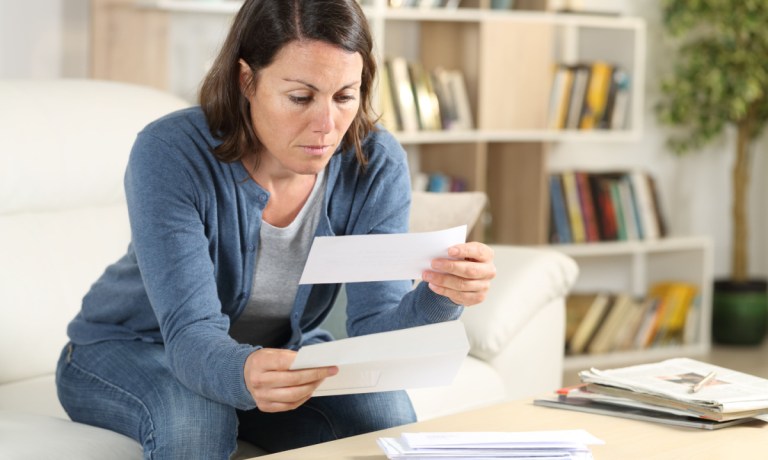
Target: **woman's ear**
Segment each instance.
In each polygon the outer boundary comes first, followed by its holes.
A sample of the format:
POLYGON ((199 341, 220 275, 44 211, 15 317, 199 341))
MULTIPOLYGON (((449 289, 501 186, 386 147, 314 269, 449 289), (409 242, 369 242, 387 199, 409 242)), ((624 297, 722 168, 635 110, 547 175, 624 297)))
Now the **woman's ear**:
POLYGON ((242 94, 247 97, 252 81, 253 77, 253 73, 249 65, 248 65, 242 58, 238 60, 239 66, 239 87, 242 94))

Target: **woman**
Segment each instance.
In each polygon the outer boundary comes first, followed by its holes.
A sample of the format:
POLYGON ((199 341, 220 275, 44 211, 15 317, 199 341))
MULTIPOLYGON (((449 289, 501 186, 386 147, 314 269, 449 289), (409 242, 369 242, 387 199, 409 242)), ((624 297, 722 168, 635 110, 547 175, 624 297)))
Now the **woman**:
MULTIPOLYGON (((234 452, 238 435, 268 451, 284 450, 411 422, 416 418, 405 391, 311 398, 314 388, 338 370, 334 367, 290 371, 290 366, 299 347, 332 338, 317 327, 327 315, 341 287, 337 285, 297 285, 311 243, 314 236, 406 232, 410 186, 405 153, 390 134, 374 129, 370 98, 376 69, 367 21, 355 0, 247 0, 237 15, 225 43, 201 89, 201 106, 172 113, 149 125, 137 137, 124 178, 133 238, 126 255, 105 270, 84 298, 82 308, 67 330, 71 341, 63 350, 56 375, 60 400, 72 419, 123 433, 142 443, 146 458, 227 458, 234 452)), ((457 319, 464 306, 481 302, 495 273, 490 248, 477 242, 451 247, 452 260, 435 260, 415 290, 408 281, 347 284, 349 333, 359 335, 457 319)))

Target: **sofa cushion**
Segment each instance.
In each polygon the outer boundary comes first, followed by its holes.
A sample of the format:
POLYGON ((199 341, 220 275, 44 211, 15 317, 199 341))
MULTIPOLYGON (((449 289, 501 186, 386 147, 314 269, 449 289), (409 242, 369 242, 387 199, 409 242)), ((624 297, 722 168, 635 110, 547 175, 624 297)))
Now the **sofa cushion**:
POLYGON ((409 232, 424 232, 441 230, 467 224, 468 233, 476 225, 487 201, 487 195, 483 192, 455 192, 449 193, 413 191, 409 222, 409 232))
MULTIPOLYGON (((60 404, 56 393, 55 376, 52 374, 36 378, 4 384, 0 384, 0 444, 0 459, 84 459, 97 458, 122 460, 126 459, 141 458, 141 449, 139 444, 128 438, 109 431, 70 421, 66 413, 60 404), (72 456, 61 454, 52 442, 34 443, 35 448, 26 447, 25 455, 18 455, 24 444, 35 436, 31 433, 38 429, 38 422, 41 430, 40 436, 58 438, 73 435, 72 439, 66 442, 63 452, 71 452, 72 456), (113 445, 117 448, 115 456, 110 455, 99 457, 113 445), (12 443, 6 444, 4 436, 8 428, 8 434, 15 435, 12 443), (80 449, 89 452, 91 456, 81 455, 80 449)), ((245 441, 238 440, 238 449, 232 460, 241 460, 266 454, 263 450, 245 441)))
POLYGON ((454 381, 450 386, 433 387, 407 390, 420 421, 454 413, 474 409, 507 400, 505 385, 499 373, 487 363, 472 357, 468 357, 464 360, 454 381))
POLYGON ((55 376, 52 374, 15 382, 0 384, 0 410, 7 411, 14 411, 59 418, 65 420, 69 419, 58 399, 56 392, 55 376))
POLYGON ((147 123, 190 104, 180 98, 153 88, 117 82, 72 79, 68 80, 0 80, 0 99, 5 110, 0 111, 0 137, 3 141, 3 152, 0 156, 0 214, 112 204, 121 200, 123 195, 122 180, 131 147, 137 134, 147 123))
POLYGON ((0 215, 0 253, 4 262, 0 267, 0 332, 0 383, 15 381, 54 372, 59 355, 67 341, 66 326, 79 310, 83 295, 108 265, 125 252, 130 239, 127 212, 123 204, 79 209, 0 215))
POLYGON ((492 360, 521 329, 526 327, 539 310, 553 300, 564 297, 575 281, 578 274, 578 267, 573 259, 559 252, 542 248, 528 248, 512 246, 493 245, 497 275, 484 303, 465 309, 461 319, 465 326, 471 347, 470 354, 487 361, 492 360))
POLYGON ((59 418, 4 410, 0 410, 0 458, 19 460, 57 460, 61 459, 96 460, 142 460, 142 451, 140 444, 125 436, 107 430, 65 420, 59 418))

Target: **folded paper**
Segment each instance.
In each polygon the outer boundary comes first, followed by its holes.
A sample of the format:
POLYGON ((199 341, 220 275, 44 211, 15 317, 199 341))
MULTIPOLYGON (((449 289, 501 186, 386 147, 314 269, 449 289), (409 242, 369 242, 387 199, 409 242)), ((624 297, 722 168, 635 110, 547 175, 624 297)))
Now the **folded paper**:
POLYGON ((468 340, 462 323, 457 320, 423 326, 338 340, 330 342, 306 346, 300 349, 291 368, 296 369, 331 366, 338 366, 340 373, 326 379, 314 392, 313 396, 322 396, 400 390, 414 388, 448 385, 452 382, 469 350, 468 340))

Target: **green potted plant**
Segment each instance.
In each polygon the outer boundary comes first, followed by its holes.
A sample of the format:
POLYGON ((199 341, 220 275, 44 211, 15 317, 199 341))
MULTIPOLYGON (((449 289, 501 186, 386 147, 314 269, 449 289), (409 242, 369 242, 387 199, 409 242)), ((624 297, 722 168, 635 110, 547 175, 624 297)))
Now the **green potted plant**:
POLYGON ((728 126, 736 130, 736 142, 731 153, 735 155, 732 173, 732 237, 730 278, 715 280, 713 308, 713 340, 723 343, 754 344, 761 342, 765 334, 768 311, 766 304, 766 280, 751 278, 748 272, 749 262, 748 233, 748 188, 750 177, 749 165, 755 139, 763 132, 768 122, 768 2, 745 0, 662 0, 663 20, 666 30, 676 42, 677 52, 672 73, 662 80, 662 98, 657 108, 660 122, 677 128, 669 139, 669 147, 678 154, 696 151, 721 135, 728 126))

